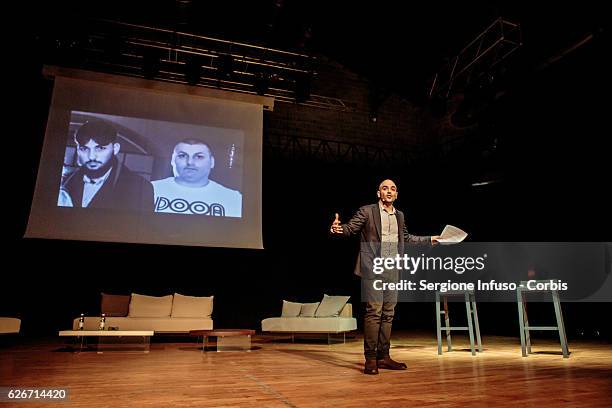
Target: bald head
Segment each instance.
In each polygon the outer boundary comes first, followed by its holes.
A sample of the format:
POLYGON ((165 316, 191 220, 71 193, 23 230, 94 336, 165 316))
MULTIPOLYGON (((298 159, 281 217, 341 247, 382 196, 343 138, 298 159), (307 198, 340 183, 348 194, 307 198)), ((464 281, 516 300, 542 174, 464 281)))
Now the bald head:
POLYGON ((379 187, 377 192, 377 196, 381 202, 385 205, 392 205, 397 198, 398 193, 396 184, 390 179, 386 179, 379 184, 379 187))
MULTIPOLYGON (((388 179, 384 179, 379 185, 379 191, 383 186, 384 185, 391 185, 396 186, 396 185, 393 180, 388 179)), ((397 187, 396 188, 397 190, 397 187)))

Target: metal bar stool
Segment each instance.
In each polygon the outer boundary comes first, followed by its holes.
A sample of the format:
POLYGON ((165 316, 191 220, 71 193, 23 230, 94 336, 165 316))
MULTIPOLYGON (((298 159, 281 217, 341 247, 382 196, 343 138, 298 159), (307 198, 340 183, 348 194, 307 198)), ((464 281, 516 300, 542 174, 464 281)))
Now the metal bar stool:
POLYGON ((447 351, 452 351, 451 334, 451 330, 467 330, 469 335, 470 343, 470 347, 472 355, 476 355, 474 340, 475 336, 477 343, 479 352, 483 351, 479 326, 475 297, 473 291, 460 291, 444 292, 436 291, 436 313, 437 331, 438 355, 442 355, 442 330, 446 330, 447 351), (448 302, 448 296, 464 296, 465 302, 468 327, 458 326, 454 327, 450 325, 448 302), (444 314, 445 324, 445 328, 441 327, 441 314, 444 314), (444 310, 441 310, 440 304, 441 298, 443 298, 444 310))
MULTIPOLYGON (((531 352, 530 330, 547 331, 558 331, 563 357, 568 359, 569 353, 565 329, 560 302, 559 295, 557 290, 529 290, 527 286, 527 281, 521 281, 517 291, 517 298, 519 321, 522 356, 527 357, 531 352), (553 301, 557 325, 555 326, 530 326, 528 320, 526 308, 526 301, 523 292, 551 292, 553 301)), ((534 283, 547 283, 550 281, 531 281, 534 283)))

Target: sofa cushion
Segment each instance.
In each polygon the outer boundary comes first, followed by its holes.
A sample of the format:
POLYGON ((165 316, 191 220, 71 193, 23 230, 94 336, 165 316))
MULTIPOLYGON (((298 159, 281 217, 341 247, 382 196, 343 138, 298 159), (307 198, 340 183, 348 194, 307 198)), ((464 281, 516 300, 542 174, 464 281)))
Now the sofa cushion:
POLYGON ((17 318, 4 317, 0 317, 0 334, 15 334, 20 332, 21 320, 17 318))
POLYGON ((346 303, 339 315, 339 317, 352 317, 352 307, 351 303, 346 303))
POLYGON ((302 306, 302 303, 291 302, 283 300, 283 303, 281 317, 296 317, 300 314, 302 306))
POLYGON ((131 297, 128 317, 168 317, 171 315, 173 299, 172 295, 158 297, 152 296, 141 295, 133 293, 131 297))
POLYGON ((175 293, 172 305, 171 317, 202 317, 211 318, 213 307, 213 296, 207 297, 201 297, 187 296, 175 293))
POLYGON ((129 295, 115 295, 111 294, 101 293, 101 313, 103 313, 108 317, 124 317, 128 315, 129 311, 129 307, 131 296, 129 295))
POLYGON ((334 317, 339 316, 340 312, 348 301, 351 296, 331 296, 324 294, 323 300, 321 301, 319 306, 316 311, 315 317, 334 317))
POLYGON ((336 317, 320 318, 306 318, 300 317, 290 318, 276 317, 262 320, 261 325, 262 331, 277 332, 310 333, 336 333, 345 332, 357 329, 357 322, 355 318, 336 317))
POLYGON ((317 303, 306 303, 302 304, 300 312, 299 317, 314 317, 316 311, 320 304, 320 302, 315 302, 317 303))

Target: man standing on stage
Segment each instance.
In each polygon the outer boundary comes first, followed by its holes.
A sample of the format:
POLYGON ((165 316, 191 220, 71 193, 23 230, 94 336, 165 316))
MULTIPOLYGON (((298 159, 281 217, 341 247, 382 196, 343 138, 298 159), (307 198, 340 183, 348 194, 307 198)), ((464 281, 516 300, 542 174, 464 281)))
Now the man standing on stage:
POLYGON ((399 194, 394 181, 387 179, 380 183, 377 193, 378 203, 361 207, 347 223, 341 224, 337 213, 330 229, 332 234, 347 236, 360 234, 361 247, 355 270, 355 274, 361 277, 363 295, 366 305, 364 320, 364 336, 365 374, 378 374, 378 369, 383 368, 395 370, 406 370, 406 364, 395 361, 389 356, 392 323, 397 299, 397 290, 375 290, 373 284, 375 279, 381 279, 385 282, 396 282, 400 279, 398 269, 386 270, 382 276, 373 272, 374 257, 393 258, 404 254, 404 244, 436 244, 438 236, 415 236, 408 233, 403 213, 395 208, 393 204, 399 194))

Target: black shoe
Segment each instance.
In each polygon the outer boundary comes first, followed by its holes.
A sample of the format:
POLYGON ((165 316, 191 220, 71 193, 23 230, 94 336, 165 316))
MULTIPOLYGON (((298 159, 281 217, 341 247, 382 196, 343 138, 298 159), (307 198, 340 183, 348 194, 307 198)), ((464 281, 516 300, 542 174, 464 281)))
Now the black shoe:
POLYGON ((366 359, 364 369, 364 374, 375 375, 379 374, 378 369, 377 360, 373 359, 366 359))
POLYGON ((393 360, 389 357, 384 357, 386 358, 377 360, 377 367, 380 368, 395 370, 406 370, 408 366, 404 363, 398 362, 393 360))

